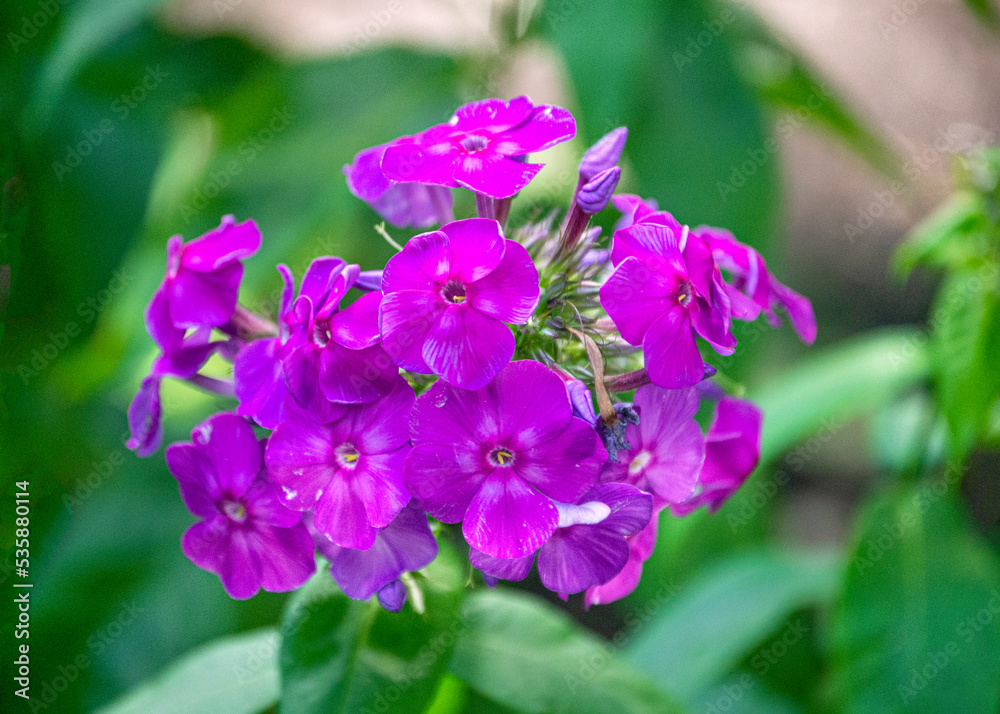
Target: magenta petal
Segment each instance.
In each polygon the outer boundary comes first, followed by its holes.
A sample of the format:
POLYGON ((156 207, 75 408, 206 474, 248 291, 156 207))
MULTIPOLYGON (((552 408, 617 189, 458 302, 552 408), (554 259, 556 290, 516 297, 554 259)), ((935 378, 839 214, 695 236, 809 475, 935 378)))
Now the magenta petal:
POLYGON ((454 171, 455 181, 460 185, 487 196, 498 199, 511 197, 525 187, 542 168, 542 164, 527 164, 507 158, 499 154, 490 154, 485 151, 464 156, 458 161, 454 171))
POLYGON ((521 95, 508 101, 494 98, 475 101, 463 105, 456 110, 451 124, 458 130, 473 132, 494 133, 520 124, 530 118, 535 108, 529 97, 521 95))
POLYGON ((635 589, 640 581, 644 562, 649 559, 655 546, 658 526, 658 519, 654 516, 642 531, 626 539, 629 546, 629 559, 622 571, 611 580, 602 585, 594 587, 588 589, 585 598, 585 606, 589 608, 592 604, 605 604, 619 600, 631 594, 635 589))
POLYGON ((640 223, 616 232, 613 238, 611 258, 616 266, 630 256, 658 265, 661 263, 669 269, 680 274, 686 274, 686 268, 680 248, 681 230, 659 223, 640 223))
POLYGON ((321 414, 328 410, 329 399, 325 394, 320 382, 321 358, 324 350, 311 341, 296 348, 283 358, 282 363, 287 387, 294 400, 308 413, 321 414))
POLYGON ((174 443, 167 447, 165 454, 168 469, 177 481, 183 501, 190 512, 201 518, 211 518, 219 514, 216 504, 221 499, 221 488, 210 462, 191 443, 174 443))
POLYGON ((154 293, 145 311, 144 317, 147 331, 159 347, 165 351, 176 349, 181 343, 185 334, 185 330, 174 325, 170 312, 170 289, 167 283, 162 283, 154 293))
POLYGON ((470 548, 469 554, 471 565, 485 574, 495 578, 510 581, 519 581, 525 579, 528 575, 534 562, 535 555, 533 553, 520 558, 496 558, 488 555, 474 548, 470 548))
POLYGON ((375 202, 389 189, 392 184, 384 175, 381 168, 382 157, 388 144, 382 144, 362 150, 356 154, 351 165, 345 166, 343 170, 349 190, 355 196, 369 203, 375 202))
POLYGON ((596 483, 603 463, 607 460, 607 453, 595 429, 583 420, 573 417, 562 431, 535 447, 515 453, 514 469, 519 476, 550 498, 565 503, 574 503, 596 483))
POLYGON ((496 220, 481 218, 471 218, 452 222, 442 226, 441 231, 448 236, 451 249, 451 276, 466 284, 482 279, 496 269, 504 256, 506 243, 500 224, 496 220))
POLYGON ((331 302, 337 302, 346 290, 346 288, 341 289, 337 294, 331 296, 331 292, 338 285, 338 280, 347 266, 346 262, 339 258, 326 256, 314 259, 308 267, 302 281, 299 292, 300 299, 303 295, 309 298, 315 312, 318 313, 331 302))
POLYGON ((539 574, 543 584, 549 590, 562 593, 577 593, 610 580, 624 568, 629 558, 629 547, 624 537, 610 529, 594 526, 576 525, 558 529, 539 551, 538 560, 539 574))
POLYGON ((681 307, 676 305, 651 324, 642 342, 645 355, 645 365, 651 381, 658 386, 668 389, 678 389, 696 384, 704 378, 704 364, 697 347, 688 313, 681 307))
POLYGON ((130 436, 126 444, 127 448, 136 452, 138 457, 146 457, 158 451, 163 439, 162 412, 160 397, 160 378, 156 376, 148 376, 143 381, 128 409, 128 420, 130 436))
POLYGON ((578 503, 600 502, 609 506, 612 512, 598 526, 612 530, 622 536, 629 536, 642 530, 648 525, 653 515, 653 497, 632 486, 621 483, 597 484, 579 499, 578 503))
POLYGON ((249 518, 255 522, 283 528, 291 528, 302 522, 303 514, 299 511, 288 508, 279 495, 279 488, 265 477, 257 479, 251 488, 241 500, 245 505, 249 518))
POLYGON ((333 340, 342 346, 357 350, 366 348, 376 344, 380 341, 378 322, 379 307, 382 297, 381 293, 369 293, 362 296, 346 308, 333 315, 329 322, 329 326, 333 340))
POLYGON ((500 321, 482 314, 467 304, 449 306, 442 312, 437 322, 428 333, 423 348, 423 358, 432 371, 453 385, 468 389, 477 389, 487 384, 507 365, 514 353, 515 341, 510 329, 500 321))
POLYGON ((380 306, 380 324, 382 336, 382 347, 397 366, 410 371, 426 374, 432 373, 423 356, 423 349, 430 331, 447 308, 443 300, 435 293, 412 290, 406 290, 385 295, 380 306))
POLYGON ((204 273, 216 271, 226 265, 251 256, 258 250, 261 244, 261 235, 259 229, 253 219, 237 224, 232 216, 225 216, 220 227, 183 246, 181 253, 181 266, 185 269, 204 273))
POLYGON ((662 389, 654 385, 647 385, 636 391, 635 404, 641 418, 638 427, 629 427, 629 438, 635 441, 633 455, 641 448, 649 460, 636 476, 644 480, 639 485, 647 490, 651 490, 658 498, 672 504, 680 503, 689 497, 696 487, 705 457, 705 440, 694 418, 699 402, 697 389, 662 389), (633 437, 636 430, 639 436, 633 437))
POLYGON ((534 312, 540 298, 539 274, 531 258, 523 246, 511 240, 507 240, 503 258, 491 273, 466 286, 468 303, 479 312, 507 323, 518 324, 525 324, 534 312))
POLYGON ((321 351, 319 363, 319 384, 325 397, 334 402, 354 404, 371 402, 390 392, 399 379, 399 369, 378 344, 366 349, 349 349, 331 341, 321 351))
POLYGON ((255 481, 262 467, 262 457, 260 445, 250 425, 245 419, 230 413, 221 413, 213 416, 192 430, 192 440, 195 445, 209 460, 217 476, 221 493, 229 497, 238 498, 244 495, 255 481))
POLYGON ((404 484, 402 471, 404 460, 410 449, 409 445, 404 445, 390 452, 373 454, 362 453, 352 476, 352 489, 364 504, 368 522, 376 528, 388 526, 410 500, 411 496, 404 484))
POLYGON ((363 405, 347 407, 348 411, 345 421, 345 438, 349 441, 363 454, 383 453, 393 451, 409 443, 409 417, 415 401, 415 395, 412 387, 403 379, 397 376, 393 388, 387 395, 372 403, 363 405))
POLYGON ((630 257, 619 264, 599 291, 601 303, 618 328, 625 340, 634 345, 641 344, 651 324, 666 312, 676 306, 679 280, 673 275, 655 270, 638 258, 630 257))
POLYGON ((251 554, 246 537, 238 531, 230 531, 227 527, 225 517, 219 516, 209 521, 203 521, 193 524, 182 536, 182 550, 187 558, 198 567, 219 576, 228 595, 235 599, 248 599, 257 593, 260 588, 259 566, 251 554))
MULTIPOLYGON (((519 360, 510 364, 497 377, 487 390, 493 394, 494 411, 498 416, 498 426, 494 440, 515 451, 524 452, 535 447, 545 448, 553 439, 558 439, 570 423, 572 415, 572 409, 565 383, 557 374, 540 363, 532 360, 519 360)), ((587 444, 587 454, 591 447, 587 444)))
POLYGON ((265 455, 268 477, 282 489, 282 498, 288 506, 297 510, 306 510, 313 507, 319 494, 327 487, 327 483, 336 477, 338 472, 333 452, 334 447, 331 427, 305 422, 283 422, 276 428, 267 442, 265 455))
POLYGON ((356 492, 351 482, 343 474, 338 474, 329 481, 316 504, 314 519, 314 527, 337 545, 346 548, 366 550, 373 545, 377 531, 369 522, 367 510, 363 500, 356 492))
POLYGON ((401 290, 437 291, 451 275, 451 243, 448 235, 439 230, 415 236, 408 241, 402 250, 388 260, 382 276, 382 290, 385 295, 401 290))
POLYGON ((421 507, 438 520, 448 523, 457 523, 464 518, 470 503, 487 475, 482 469, 483 463, 482 454, 477 450, 468 450, 452 444, 417 444, 406 457, 403 466, 404 481, 407 488, 421 507))
POLYGON ((417 399, 410 420, 410 428, 414 443, 437 443, 449 446, 453 444, 474 453, 483 444, 497 443, 499 432, 497 406, 489 390, 467 390, 454 387, 440 379, 417 399))
POLYGON ((289 592, 302 586, 313 574, 316 568, 313 541, 305 525, 301 524, 291 527, 277 527, 265 524, 256 524, 249 539, 257 557, 262 589, 271 592, 289 592))
POLYGON ((772 278, 772 295, 777 303, 787 312, 794 329, 804 343, 813 344, 817 334, 817 325, 811 302, 803 296, 772 278))
POLYGON ((407 183, 414 182, 449 187, 458 186, 454 179, 454 170, 459 156, 450 142, 423 144, 401 142, 387 147, 382 159, 382 170, 386 178, 392 181, 407 183))
POLYGON ((239 263, 230 263, 216 271, 208 273, 181 270, 169 284, 170 298, 170 314, 174 324, 179 327, 220 326, 226 323, 231 317, 236 306, 240 281, 243 275, 243 266, 239 263))
POLYGON ((244 347, 237 356, 233 365, 233 371, 236 397, 239 401, 236 413, 254 418, 257 423, 268 429, 273 429, 286 418, 284 406, 288 394, 280 354, 281 347, 279 338, 257 340, 244 347))
POLYGON ((532 489, 518 476, 509 469, 496 469, 482 484, 469 506, 463 525, 463 532, 469 544, 489 555, 499 558, 519 558, 532 553, 548 540, 555 531, 558 520, 558 511, 551 501, 532 489))
POLYGON ((497 152, 509 156, 518 156, 544 150, 564 141, 571 139, 576 135, 576 125, 575 120, 569 111, 560 107, 548 105, 536 106, 529 118, 515 128, 500 133, 497 137, 494 147, 497 152))

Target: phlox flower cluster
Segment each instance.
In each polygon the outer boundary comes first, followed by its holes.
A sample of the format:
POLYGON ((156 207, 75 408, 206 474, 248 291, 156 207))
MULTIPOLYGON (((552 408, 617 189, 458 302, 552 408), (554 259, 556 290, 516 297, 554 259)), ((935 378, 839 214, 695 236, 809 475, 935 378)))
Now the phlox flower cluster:
POLYGON ((585 606, 621 599, 635 588, 654 546, 660 512, 683 517, 702 506, 715 512, 743 484, 759 462, 763 414, 753 403, 726 394, 705 354, 731 355, 737 347, 732 321, 765 318, 777 326, 783 311, 803 340, 811 343, 817 330, 809 301, 777 281, 758 252, 722 229, 687 226, 638 195, 616 194, 627 130, 615 129, 585 153, 569 210, 536 216, 515 229, 507 225, 512 199, 540 170, 533 154, 575 137, 576 125, 569 111, 520 98, 467 103, 446 123, 361 151, 344 170, 348 188, 394 226, 431 229, 410 239, 381 270, 365 270, 332 256, 316 257, 298 281, 286 265, 276 266, 284 286, 276 315, 257 315, 238 303, 244 263, 262 244, 257 224, 226 217, 218 228, 185 244, 179 235, 168 240, 165 278, 146 308, 146 328, 160 351, 129 409, 130 445, 141 457, 157 452, 163 440, 160 384, 167 376, 233 399, 232 409, 194 427, 189 441, 169 445, 164 455, 186 505, 197 520, 181 538, 183 552, 195 565, 217 575, 233 598, 297 589, 317 571, 317 557, 346 595, 398 611, 420 579, 409 577, 435 560, 441 537, 460 543, 487 585, 525 579, 535 570, 543 586, 565 597, 583 592, 585 606), (622 214, 609 240, 589 222, 610 204, 622 214), (475 192, 477 216, 454 220, 455 190, 475 192), (208 376, 213 355, 232 362, 232 379, 208 376), (707 432, 695 419, 708 413, 707 432))

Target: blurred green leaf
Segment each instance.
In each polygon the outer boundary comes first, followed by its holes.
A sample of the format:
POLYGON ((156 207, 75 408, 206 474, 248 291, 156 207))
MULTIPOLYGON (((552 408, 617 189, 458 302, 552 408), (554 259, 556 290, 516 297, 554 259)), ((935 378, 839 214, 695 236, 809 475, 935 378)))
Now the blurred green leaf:
POLYGON ((988 23, 993 24, 997 23, 1000 19, 997 9, 992 0, 965 0, 966 4, 979 19, 988 23))
POLYGON ((459 608, 464 592, 464 571, 454 550, 441 541, 441 552, 434 562, 414 577, 423 594, 426 612, 416 613, 412 595, 401 613, 386 613, 373 599, 365 602, 350 600, 336 587, 325 568, 294 596, 282 625, 282 711, 288 714, 375 711, 422 712, 434 699, 439 681, 446 672, 460 627, 459 608))
POLYGON ((755 94, 734 68, 730 48, 734 38, 716 5, 704 0, 663 0, 564 2, 549 0, 542 16, 542 29, 561 49, 574 85, 581 138, 591 143, 615 126, 628 126, 627 167, 635 171, 636 191, 653 198, 684 221, 725 226, 742 239, 762 249, 771 238, 777 197, 777 144, 767 136, 755 94), (700 46, 695 38, 712 25, 720 26, 707 49, 700 46))
POLYGON ((955 484, 944 482, 913 487, 876 501, 863 512, 857 532, 851 562, 833 620, 833 682, 846 714, 882 714, 889 712, 996 714, 1000 689, 1000 563, 973 531, 955 501, 945 492, 955 484))
POLYGON ((701 712, 725 712, 725 714, 802 714, 802 710, 793 702, 770 690, 750 674, 746 672, 740 674, 735 674, 700 696, 693 708, 701 712))
POLYGON ((57 106, 59 97, 76 73, 91 56, 141 21, 152 11, 165 4, 165 0, 117 0, 111 3, 104 0, 81 0, 67 7, 59 33, 37 80, 26 111, 26 131, 33 137, 42 127, 57 106))
POLYGON ((561 612, 528 596, 507 590, 477 592, 468 598, 464 610, 465 622, 450 670, 471 687, 492 700, 517 711, 535 714, 606 714, 612 712, 627 714, 642 712, 665 714, 684 711, 660 690, 636 671, 607 644, 583 630, 561 612))
POLYGON ((938 396, 948 422, 953 456, 961 458, 968 454, 987 429, 991 411, 1000 394, 1000 371, 997 367, 997 359, 1000 354, 1000 270, 994 262, 984 263, 978 270, 966 270, 949 275, 937 298, 932 319, 934 329, 933 353, 934 371, 939 385, 938 396))
POLYGON ((630 659, 643 671, 681 699, 689 703, 721 680, 743 656, 775 630, 791 612, 829 601, 835 596, 842 570, 840 558, 830 553, 804 554, 761 551, 737 555, 717 564, 690 582, 639 635, 628 649, 630 659))
POLYGON ((782 376, 751 392, 751 396, 764 410, 765 415, 762 439, 762 462, 767 462, 823 427, 829 428, 850 419, 866 414, 887 403, 898 394, 927 377, 929 368, 925 335, 917 329, 894 329, 874 332, 841 343, 786 370, 782 376))
POLYGON ((221 639, 197 648, 169 667, 159 676, 129 693, 110 705, 99 710, 100 714, 257 714, 277 702, 279 692, 278 653, 280 641, 276 630, 268 629, 221 639))
POLYGON ((962 191, 955 194, 927 218, 913 229, 907 239, 898 248, 893 259, 893 272, 904 280, 918 265, 928 265, 941 268, 954 268, 966 264, 971 256, 982 253, 984 235, 988 229, 984 201, 981 195, 971 191, 962 191))

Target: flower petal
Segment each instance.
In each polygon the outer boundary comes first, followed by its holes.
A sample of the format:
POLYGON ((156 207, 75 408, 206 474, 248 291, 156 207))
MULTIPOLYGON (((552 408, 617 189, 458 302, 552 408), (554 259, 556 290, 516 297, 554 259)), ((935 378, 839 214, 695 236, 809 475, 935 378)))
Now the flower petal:
POLYGON ((451 250, 450 275, 456 278, 464 284, 472 283, 483 278, 496 269, 505 253, 505 245, 512 242, 505 240, 500 224, 496 220, 483 218, 471 218, 451 222, 441 227, 441 231, 448 236, 451 250))
POLYGON ((610 580, 624 568, 629 558, 629 547, 624 537, 613 530, 598 525, 577 525, 558 529, 547 543, 540 549, 538 557, 539 574, 543 584, 549 590, 562 593, 577 593, 610 580))
POLYGON ((488 555, 474 548, 470 548, 469 554, 471 565, 485 574, 500 579, 510 581, 520 581, 525 579, 529 574, 535 558, 534 552, 521 558, 496 558, 488 555))
POLYGON ((455 182, 459 185, 490 197, 499 199, 513 196, 526 186, 542 168, 543 164, 528 164, 505 157, 499 154, 483 151, 463 156, 456 164, 454 171, 455 182))
POLYGON ((239 402, 237 414, 254 418, 257 423, 267 429, 273 429, 286 418, 284 406, 288 394, 288 390, 280 357, 281 346, 279 338, 256 340, 240 350, 233 364, 233 371, 236 396, 239 402))
POLYGON ((558 520, 558 511, 551 501, 534 490, 510 469, 498 468, 483 482, 469 506, 463 524, 463 532, 470 545, 488 555, 499 558, 519 558, 532 553, 548 540, 555 531, 558 520))
POLYGON ((380 324, 383 348, 397 366, 407 370, 429 375, 432 371, 424 360, 423 350, 428 334, 446 310, 446 305, 439 295, 431 292, 412 290, 404 290, 385 295, 380 306, 380 324))
POLYGON ((529 449, 515 453, 513 468, 519 476, 550 498, 565 503, 574 503, 596 483, 603 464, 607 459, 607 453, 595 429, 581 419, 572 417, 564 430, 529 449))
POLYGON ((494 98, 474 101, 463 105, 456 110, 450 125, 458 130, 472 132, 494 133, 514 127, 529 119, 535 107, 527 96, 521 95, 506 101, 494 98))
POLYGON ((128 421, 130 432, 130 437, 126 444, 127 448, 136 452, 138 457, 146 457, 158 451, 163 439, 162 412, 160 397, 160 378, 152 375, 145 378, 128 409, 128 421))
POLYGON ((320 352, 318 381, 323 394, 330 401, 352 404, 373 402, 391 391, 399 380, 399 369, 380 346, 376 344, 365 349, 351 349, 330 341, 320 352))
POLYGON ((174 443, 167 447, 165 454, 168 469, 177 481, 182 498, 189 511, 199 517, 208 519, 220 514, 217 505, 221 495, 221 489, 211 464, 191 443, 174 443))
POLYGON ((381 164, 385 177, 392 181, 404 183, 412 182, 450 187, 459 186, 454 179, 454 169, 460 155, 450 141, 431 141, 427 143, 401 142, 386 147, 381 164))
POLYGON ((297 510, 311 509, 319 496, 338 472, 333 453, 334 443, 333 427, 307 422, 288 421, 279 424, 267 441, 265 456, 268 478, 282 489, 282 498, 286 505, 297 510))
POLYGON ((353 483, 341 472, 333 477, 322 492, 316 504, 314 515, 314 528, 340 547, 366 550, 373 545, 377 531, 372 525, 369 520, 365 503, 355 490, 353 483))
POLYGON ((669 310, 678 306, 677 295, 680 284, 676 275, 660 272, 638 258, 630 257, 619 264, 599 291, 601 303, 618 328, 625 340, 634 345, 642 344, 643 339, 652 324, 669 310))
POLYGON ((237 224, 232 215, 224 217, 220 226, 183 246, 181 253, 181 266, 187 270, 205 273, 216 271, 226 265, 251 256, 261 247, 261 233, 255 221, 249 220, 237 224))
POLYGON ((704 364, 696 344, 690 320, 686 311, 681 306, 674 306, 651 324, 642 342, 645 355, 645 365, 651 381, 658 386, 668 389, 677 389, 694 385, 704 378, 704 364))
POLYGON ((250 534, 250 545, 259 564, 261 585, 264 590, 271 592, 289 592, 302 586, 314 574, 316 567, 312 537, 304 525, 300 523, 292 527, 278 527, 266 524, 255 524, 250 534))
POLYGON ((483 460, 481 452, 464 449, 458 445, 432 444, 417 444, 406 457, 403 466, 404 483, 419 505, 435 518, 447 523, 456 523, 463 520, 470 503, 488 474, 483 469, 483 460))
POLYGON ((549 105, 536 106, 528 118, 513 129, 501 132, 497 135, 494 150, 506 156, 518 156, 540 151, 573 138, 576 134, 576 123, 570 111, 560 107, 549 105))
POLYGON ((423 358, 432 371, 453 385, 468 389, 478 389, 489 383, 509 362, 514 353, 515 341, 510 329, 500 321, 482 314, 467 304, 449 306, 442 312, 437 322, 429 331, 423 347, 423 358))
POLYGON ((544 448, 547 443, 558 437, 569 424, 572 414, 572 407, 565 384, 561 378, 542 364, 533 360, 519 360, 508 365, 488 387, 499 418, 497 440, 501 445, 519 452, 538 447, 544 448))
POLYGON ((231 318, 236 306, 239 287, 243 274, 243 266, 239 263, 230 263, 215 271, 208 273, 201 273, 182 269, 169 284, 170 314, 173 322, 177 327, 222 326, 231 318))
POLYGON ((195 446, 210 462, 218 480, 219 489, 223 496, 238 498, 244 495, 255 481, 263 465, 260 445, 249 423, 243 418, 231 413, 221 413, 213 416, 192 430, 192 440, 195 446))
POLYGON ((527 322, 537 307, 540 295, 539 274, 531 258, 523 246, 507 239, 503 258, 491 273, 466 286, 468 303, 479 312, 507 323, 522 324, 527 322))

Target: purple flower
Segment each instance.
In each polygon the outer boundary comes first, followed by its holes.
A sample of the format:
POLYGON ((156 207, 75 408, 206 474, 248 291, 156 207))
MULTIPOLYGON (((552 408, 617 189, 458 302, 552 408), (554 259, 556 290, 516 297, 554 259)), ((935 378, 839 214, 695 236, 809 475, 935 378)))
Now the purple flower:
POLYGON ((589 588, 585 595, 585 609, 595 604, 607 604, 621 599, 632 593, 638 585, 641 578, 644 563, 651 557, 657 540, 658 520, 655 513, 645 528, 627 539, 629 554, 627 563, 617 575, 606 583, 589 588))
POLYGON ((292 301, 293 287, 291 275, 286 266, 279 266, 285 285, 279 317, 279 337, 252 342, 235 358, 234 369, 237 395, 241 401, 240 413, 252 416, 263 426, 272 428, 301 408, 314 420, 327 423, 343 414, 342 404, 371 402, 388 393, 398 381, 398 369, 381 348, 378 326, 378 309, 382 293, 366 293, 342 311, 338 306, 359 275, 358 265, 348 265, 337 257, 316 258, 305 273, 298 298, 292 301))
POLYGON ((763 257, 753 248, 736 240, 730 232, 723 229, 702 226, 691 232, 705 240, 720 268, 729 273, 731 282, 724 285, 731 303, 733 317, 741 320, 754 321, 762 311, 773 326, 778 327, 782 323, 774 310, 779 307, 787 313, 796 332, 805 344, 812 344, 816 338, 817 328, 814 312, 808 299, 779 282, 768 270, 763 257))
POLYGON ((694 418, 699 406, 699 395, 697 389, 665 390, 650 384, 636 390, 634 406, 639 415, 639 423, 626 425, 626 438, 631 448, 618 450, 619 462, 607 462, 601 475, 601 482, 621 482, 631 484, 655 496, 658 507, 664 503, 675 504, 685 501, 694 492, 705 458, 705 440, 694 418))
POLYGON ((138 457, 146 457, 158 451, 163 441, 162 412, 160 396, 161 377, 153 375, 145 377, 128 410, 128 418, 130 437, 126 443, 127 448, 136 452, 138 457))
MULTIPOLYGON (((598 484, 581 497, 576 504, 556 504, 559 516, 557 529, 538 551, 538 569, 543 585, 550 590, 563 594, 577 593, 612 580, 626 565, 630 555, 630 548, 626 539, 646 527, 652 515, 653 501, 652 496, 624 483, 598 484)), ((520 580, 527 576, 534 558, 533 554, 508 560, 494 558, 474 549, 470 551, 471 564, 497 579, 520 580)))
POLYGON ((542 164, 528 164, 516 159, 530 153, 543 150, 575 136, 575 120, 566 109, 546 105, 534 106, 528 97, 521 96, 508 101, 490 99, 469 103, 459 108, 448 123, 434 126, 412 137, 400 138, 386 147, 381 165, 386 179, 398 182, 413 182, 450 187, 464 187, 493 198, 500 199, 514 196, 541 170, 542 164))
POLYGON ((621 171, 620 167, 615 166, 600 173, 582 186, 577 194, 576 203, 585 214, 592 215, 598 213, 606 207, 621 177, 621 171))
POLYGON ((574 416, 565 384, 556 374, 534 361, 512 362, 487 386, 475 391, 459 389, 440 380, 417 400, 411 420, 413 448, 404 464, 404 479, 416 502, 438 520, 450 523, 463 522, 463 533, 471 546, 495 558, 519 558, 534 552, 553 535, 558 524, 559 512, 553 501, 573 504, 594 485, 607 454, 592 426, 574 416))
POLYGON ((218 575, 230 596, 237 599, 251 598, 260 588, 274 592, 290 591, 304 584, 315 570, 312 540, 299 514, 282 505, 273 486, 262 472, 262 449, 248 422, 234 414, 216 414, 192 431, 192 443, 173 444, 165 450, 168 467, 177 480, 183 500, 192 513, 202 519, 187 529, 182 540, 183 553, 198 567, 218 575))
POLYGON ((377 529, 387 527, 411 499, 401 476, 403 461, 409 451, 408 420, 415 396, 411 387, 399 376, 390 394, 370 404, 345 406, 344 415, 328 424, 323 424, 301 417, 279 424, 269 440, 265 457, 271 479, 282 488, 285 503, 296 510, 315 510, 313 527, 340 547, 366 550, 375 544, 377 529))
MULTIPOLYGON (((343 167, 348 187, 352 194, 368 203, 375 211, 391 224, 397 227, 425 227, 453 220, 451 192, 448 188, 417 183, 389 181, 382 172, 381 163, 386 149, 391 143, 387 143, 368 148, 358 153, 351 164, 343 167)), ((410 137, 404 137, 393 143, 410 141, 410 137)))
POLYGON ((698 350, 695 335, 703 336, 719 354, 732 354, 736 342, 731 331, 730 305, 721 274, 705 241, 682 226, 667 212, 655 212, 647 215, 639 222, 614 233, 611 257, 616 269, 600 289, 600 301, 627 342, 643 346, 647 371, 653 383, 665 388, 676 389, 696 384, 705 377, 706 367, 698 350))
POLYGON ((514 336, 504 323, 523 324, 530 319, 540 296, 538 272, 526 250, 518 243, 505 239, 497 220, 474 218, 452 222, 436 231, 415 236, 388 263, 382 276, 383 298, 379 315, 384 349, 397 365, 413 372, 437 374, 452 385, 474 390, 486 385, 511 359, 515 346, 514 336))
POLYGON ((218 228, 184 245, 179 235, 171 237, 167 244, 167 267, 164 279, 152 298, 146 312, 147 329, 155 341, 166 351, 181 343, 186 328, 222 326, 228 322, 236 307, 239 286, 243 273, 241 260, 252 255, 259 249, 261 238, 258 228, 252 220, 237 224, 232 216, 225 216, 218 228))
POLYGON ((730 398, 719 401, 713 423, 706 437, 705 460, 696 490, 692 496, 680 503, 671 505, 671 511, 674 515, 683 516, 704 505, 714 513, 740 488, 759 463, 761 451, 761 433, 763 414, 757 406, 748 401, 730 398))
MULTIPOLYGON (((373 545, 367 551, 339 547, 323 535, 314 530, 313 535, 318 551, 330 564, 330 572, 333 579, 348 597, 359 600, 366 599, 397 582, 403 573, 420 570, 434 560, 438 552, 437 543, 430 529, 425 512, 411 505, 402 509, 388 526, 378 531, 373 545)), ((405 601, 405 586, 401 594, 405 601)), ((395 592, 387 592, 387 596, 394 596, 395 592)))

